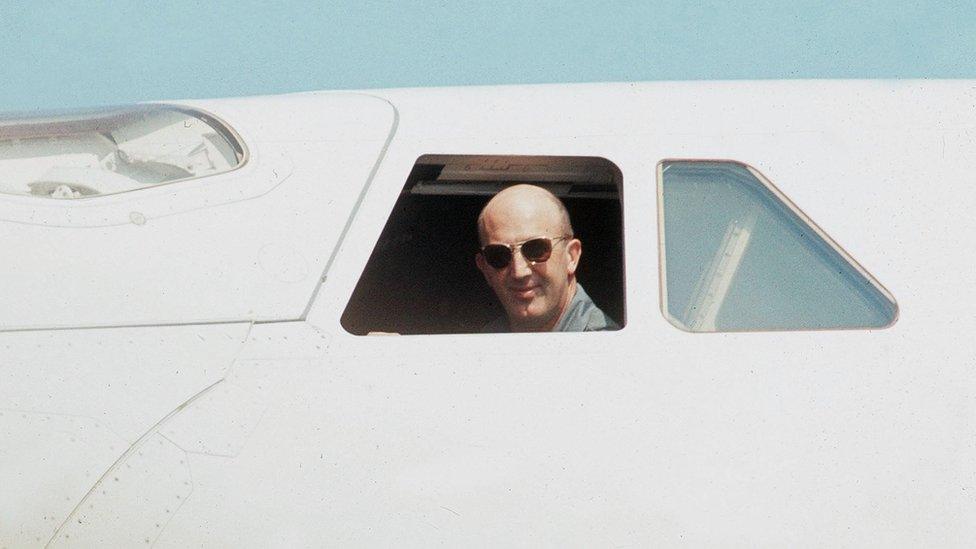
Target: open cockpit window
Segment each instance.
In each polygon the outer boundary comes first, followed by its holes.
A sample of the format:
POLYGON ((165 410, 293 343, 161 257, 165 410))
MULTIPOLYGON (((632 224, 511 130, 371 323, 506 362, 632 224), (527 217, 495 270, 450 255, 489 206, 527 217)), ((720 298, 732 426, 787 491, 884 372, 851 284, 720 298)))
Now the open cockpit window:
POLYGON ((825 329, 880 328, 894 323, 898 309, 892 296, 756 170, 737 162, 665 161, 658 166, 663 312, 676 327, 695 332, 825 329))
POLYGON ((228 127, 208 114, 193 109, 163 105, 141 105, 137 106, 17 118, 0 119, 0 193, 60 199, 76 199, 125 192, 172 182, 223 173, 239 167, 244 161, 244 146, 228 127))
POLYGON ((341 318, 342 326, 352 334, 414 334, 531 331, 593 331, 618 329, 624 322, 623 233, 621 211, 621 173, 614 164, 601 158, 579 157, 426 155, 417 160, 341 318))

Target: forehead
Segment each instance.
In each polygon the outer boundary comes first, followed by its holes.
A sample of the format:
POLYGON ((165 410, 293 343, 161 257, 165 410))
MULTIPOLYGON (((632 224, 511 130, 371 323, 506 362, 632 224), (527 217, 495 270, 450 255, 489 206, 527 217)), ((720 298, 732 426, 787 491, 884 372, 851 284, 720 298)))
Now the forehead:
POLYGON ((557 236, 560 220, 559 212, 551 205, 545 202, 530 200, 504 200, 492 204, 486 209, 484 219, 485 235, 488 242, 503 243, 512 243, 539 236, 557 236))

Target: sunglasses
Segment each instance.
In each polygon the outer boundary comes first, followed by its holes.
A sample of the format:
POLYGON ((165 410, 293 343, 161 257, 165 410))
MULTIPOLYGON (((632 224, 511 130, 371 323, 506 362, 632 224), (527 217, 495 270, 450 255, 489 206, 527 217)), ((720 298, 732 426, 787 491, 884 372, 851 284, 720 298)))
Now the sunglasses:
POLYGON ((497 270, 505 269, 511 262, 516 252, 521 252, 526 261, 533 265, 545 262, 549 259, 555 242, 572 238, 572 236, 563 236, 555 238, 539 237, 508 245, 502 244, 490 244, 481 248, 481 253, 489 265, 497 270))

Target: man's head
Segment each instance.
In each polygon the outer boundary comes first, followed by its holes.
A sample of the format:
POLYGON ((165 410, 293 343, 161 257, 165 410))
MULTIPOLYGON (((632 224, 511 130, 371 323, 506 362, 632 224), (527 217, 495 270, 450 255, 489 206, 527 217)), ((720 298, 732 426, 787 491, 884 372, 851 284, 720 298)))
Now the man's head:
POLYGON ((546 331, 552 329, 571 300, 576 290, 575 272, 581 255, 581 242, 574 238, 567 209, 558 198, 544 189, 530 185, 520 184, 505 189, 492 198, 484 208, 478 218, 478 230, 482 251, 476 255, 477 266, 501 302, 508 316, 513 331, 546 331), (486 257, 485 246, 501 245, 508 248, 508 254, 496 247, 487 251, 495 257, 486 257), (548 245, 552 245, 548 259, 541 260, 548 245))

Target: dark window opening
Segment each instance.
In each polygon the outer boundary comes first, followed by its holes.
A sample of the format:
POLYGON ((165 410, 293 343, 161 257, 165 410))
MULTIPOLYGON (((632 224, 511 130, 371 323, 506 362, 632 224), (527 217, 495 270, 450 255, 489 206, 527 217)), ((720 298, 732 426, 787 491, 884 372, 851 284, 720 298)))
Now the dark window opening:
POLYGON ((505 312, 474 263, 479 244, 476 220, 482 208, 498 191, 517 183, 529 183, 549 190, 563 201, 570 215, 575 235, 582 243, 582 255, 575 275, 599 309, 621 326, 625 324, 623 238, 621 198, 622 178, 619 168, 605 159, 590 157, 565 157, 425 155, 416 162, 341 318, 342 326, 352 334, 386 333, 413 334, 477 333, 505 312))

